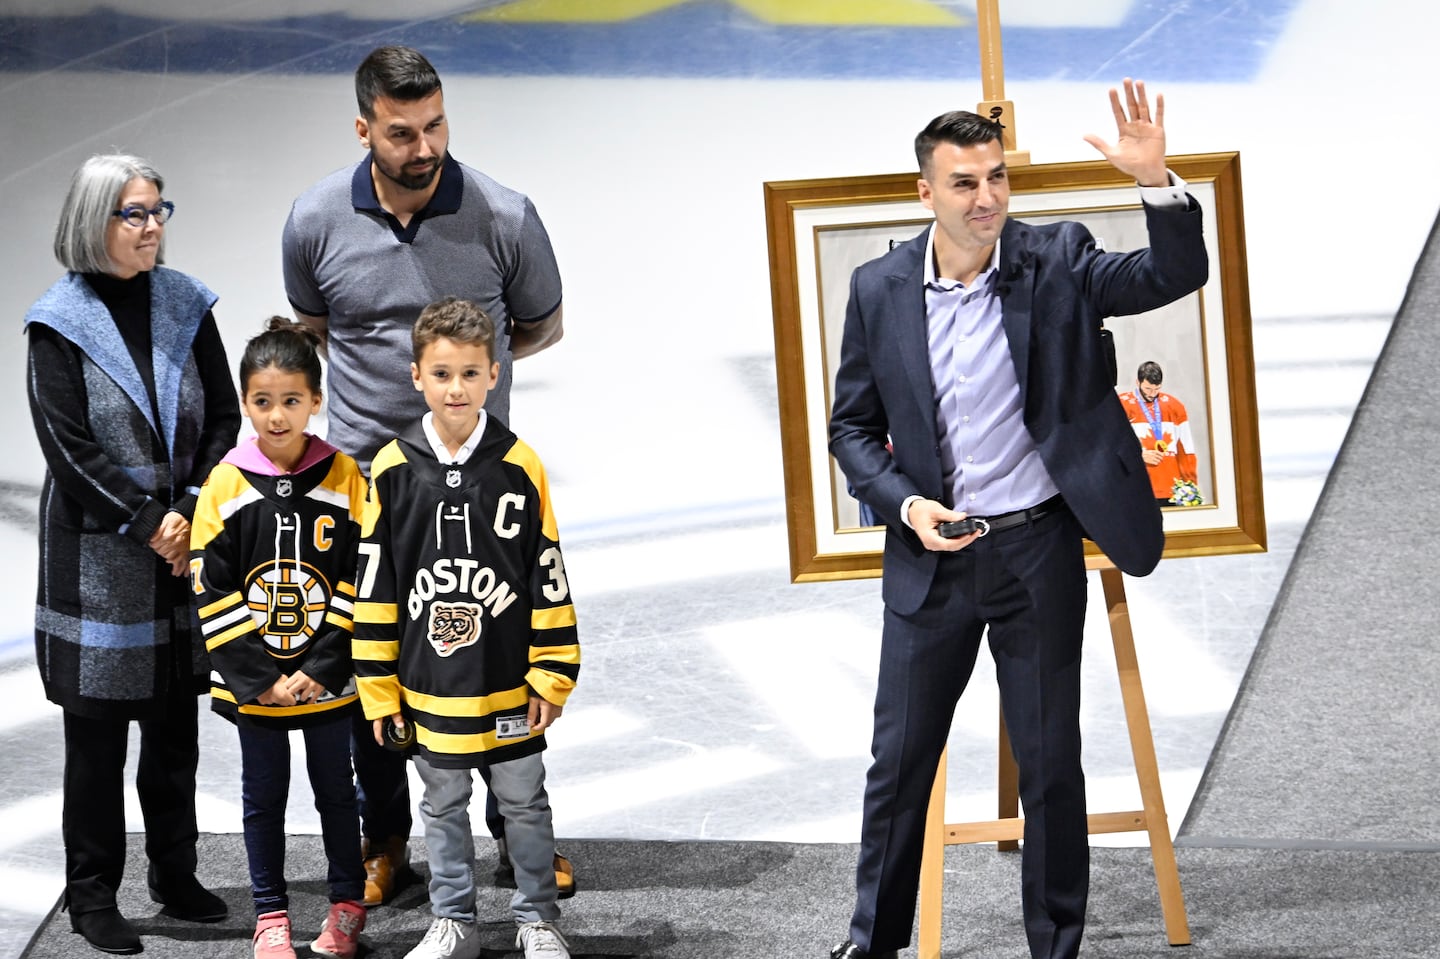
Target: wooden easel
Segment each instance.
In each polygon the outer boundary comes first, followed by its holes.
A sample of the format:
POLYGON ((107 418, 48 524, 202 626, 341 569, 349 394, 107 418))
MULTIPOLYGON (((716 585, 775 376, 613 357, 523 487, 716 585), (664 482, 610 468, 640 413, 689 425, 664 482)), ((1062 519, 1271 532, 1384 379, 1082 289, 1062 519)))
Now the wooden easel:
POLYGON ((997 0, 977 0, 977 22, 981 61, 982 93, 985 99, 977 104, 976 113, 1003 124, 1002 142, 1007 165, 1013 167, 1030 165, 1029 151, 1019 151, 1017 144, 1017 135, 1013 103, 1005 98, 1003 60, 997 0))
MULTIPOLYGON (((1100 571, 1119 675, 1121 694, 1143 806, 1141 810, 1089 814, 1089 834, 1147 831, 1167 937, 1171 946, 1189 945, 1190 934, 1160 782, 1152 735, 1141 681, 1121 571, 1107 564, 1100 571)), ((947 763, 943 752, 928 809, 920 881, 918 959, 940 959, 942 914, 944 846, 995 841, 998 849, 1015 849, 1023 836, 1024 820, 1019 818, 1017 772, 1002 717, 999 726, 998 820, 947 825, 944 821, 947 763)))

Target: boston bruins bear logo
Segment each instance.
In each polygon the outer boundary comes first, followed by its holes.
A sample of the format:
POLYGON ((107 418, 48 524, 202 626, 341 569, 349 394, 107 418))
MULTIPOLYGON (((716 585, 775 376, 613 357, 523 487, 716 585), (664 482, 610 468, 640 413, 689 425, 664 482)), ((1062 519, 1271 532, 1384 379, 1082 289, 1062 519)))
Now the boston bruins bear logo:
POLYGON ((479 638, 481 631, 481 608, 478 604, 438 602, 431 604, 427 638, 439 656, 448 657, 458 649, 475 643, 479 638))
POLYGON ((245 591, 248 607, 271 654, 284 658, 294 657, 306 648, 323 625, 332 589, 319 570, 307 563, 287 560, 279 564, 267 562, 250 571, 246 578, 245 591))

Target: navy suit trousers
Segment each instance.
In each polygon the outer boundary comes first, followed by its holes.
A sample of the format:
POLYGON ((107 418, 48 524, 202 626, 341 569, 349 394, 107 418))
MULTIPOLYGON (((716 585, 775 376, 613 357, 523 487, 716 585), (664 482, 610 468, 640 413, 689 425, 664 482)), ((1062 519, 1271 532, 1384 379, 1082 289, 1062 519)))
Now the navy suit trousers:
POLYGON ((1026 817, 1022 858, 1022 901, 1027 936, 1034 959, 1064 959, 1078 954, 1088 893, 1089 849, 1079 723, 1082 639, 1087 595, 1081 528, 1067 509, 1030 523, 981 538, 957 553, 943 555, 923 606, 911 616, 885 610, 872 748, 874 761, 867 775, 852 941, 873 953, 906 948, 912 936, 928 798, 956 705, 971 675, 982 637, 986 635, 995 662, 1003 712, 1019 770, 1020 795, 1026 817))

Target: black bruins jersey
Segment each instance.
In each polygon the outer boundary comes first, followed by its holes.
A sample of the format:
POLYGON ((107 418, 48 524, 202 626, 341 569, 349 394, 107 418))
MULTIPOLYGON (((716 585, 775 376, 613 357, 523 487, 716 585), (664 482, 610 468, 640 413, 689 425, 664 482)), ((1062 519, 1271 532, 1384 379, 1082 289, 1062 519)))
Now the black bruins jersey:
POLYGON ((366 482, 353 458, 334 452, 299 473, 276 476, 250 472, 227 460, 213 470, 200 493, 192 525, 191 574, 203 634, 212 664, 212 709, 232 720, 289 728, 338 719, 358 702, 351 656, 355 567, 366 482), (257 698, 282 676, 301 670, 326 688, 318 701, 289 706, 260 705, 257 698))
POLYGON ((418 422, 377 454, 363 521, 353 653, 365 715, 372 720, 403 711, 414 725, 420 754, 436 767, 462 768, 507 761, 544 749, 544 735, 530 730, 527 717, 530 690, 552 703, 563 706, 575 684, 580 664, 576 622, 543 467, 535 453, 494 417, 488 417, 480 441, 465 465, 446 465, 436 459, 418 422))

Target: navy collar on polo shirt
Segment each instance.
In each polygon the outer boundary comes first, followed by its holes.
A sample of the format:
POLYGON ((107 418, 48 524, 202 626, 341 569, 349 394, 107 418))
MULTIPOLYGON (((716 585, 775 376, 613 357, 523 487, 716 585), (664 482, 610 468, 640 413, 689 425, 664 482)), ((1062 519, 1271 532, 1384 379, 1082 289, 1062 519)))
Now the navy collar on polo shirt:
POLYGON ((407 244, 412 242, 422 221, 432 216, 457 213, 460 208, 463 189, 463 175, 458 162, 447 152, 441 166, 437 188, 427 204, 413 215, 406 226, 401 226, 399 220, 380 205, 371 174, 373 158, 358 164, 352 177, 352 205, 357 212, 366 212, 382 216, 390 226, 397 240, 407 244))

